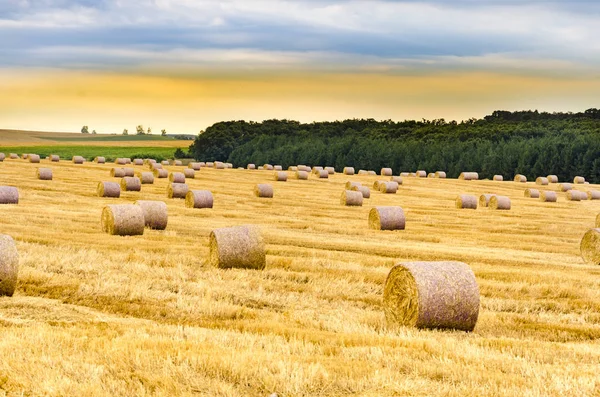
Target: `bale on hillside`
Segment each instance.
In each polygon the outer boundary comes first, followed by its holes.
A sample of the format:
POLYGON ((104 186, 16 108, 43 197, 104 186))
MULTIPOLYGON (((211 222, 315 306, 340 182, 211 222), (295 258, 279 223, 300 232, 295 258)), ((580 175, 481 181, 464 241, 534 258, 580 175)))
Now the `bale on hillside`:
POLYGON ((347 181, 345 185, 346 190, 352 190, 352 187, 356 186, 358 187, 363 185, 359 182, 353 181, 347 181))
POLYGON ((456 208, 459 209, 477 209, 477 205, 478 201, 476 196, 463 194, 456 197, 456 208))
POLYGON ((324 170, 328 172, 330 175, 334 175, 335 173, 335 168, 333 167, 325 167, 324 170))
POLYGON ((393 172, 391 168, 382 168, 380 172, 380 175, 383 176, 392 176, 393 174, 393 172))
POLYGON ((343 172, 344 175, 353 175, 355 174, 355 170, 354 167, 344 167, 343 172))
POLYGON ((403 209, 397 206, 389 206, 385 207, 376 207, 371 209, 368 217, 369 228, 377 230, 404 230, 406 221, 403 209))
POLYGON ((366 174, 373 176, 377 175, 375 171, 371 170, 370 170, 366 172, 368 173, 366 174))
POLYGON ((121 179, 120 185, 122 190, 125 191, 141 191, 141 183, 140 179, 134 176, 135 177, 125 177, 121 179))
POLYGON ((186 179, 194 179, 195 177, 195 170, 190 168, 187 168, 183 170, 183 173, 186 179))
POLYGON ((19 200, 19 193, 17 188, 12 186, 0 186, 0 204, 18 204, 19 200))
POLYGON ((165 169, 154 169, 153 172, 155 178, 163 179, 161 178, 167 178, 169 174, 167 170, 165 169))
POLYGON ((405 177, 410 177, 410 173, 408 172, 402 172, 401 171, 400 176, 404 178, 405 177))
POLYGON ((588 196, 586 192, 575 190, 570 190, 568 191, 567 192, 567 200, 572 201, 584 201, 588 199, 588 196))
POLYGON ((81 156, 73 156, 72 158, 72 162, 75 164, 83 164, 85 162, 85 158, 81 156))
POLYGON ((60 156, 52 154, 49 156, 49 160, 52 162, 59 162, 60 160, 60 156))
POLYGON ((423 170, 418 170, 415 174, 415 176, 421 178, 425 178, 427 176, 427 172, 423 170))
POLYGON ((580 249, 583 260, 588 264, 596 265, 600 265, 600 229, 596 228, 587 231, 584 235, 581 241, 580 245, 580 249))
POLYGON ((115 164, 120 165, 126 165, 127 163, 126 159, 124 158, 116 158, 115 160, 115 164))
POLYGON ((19 158, 18 154, 14 153, 10 153, 9 155, 10 159, 17 159, 19 158))
POLYGON ((125 169, 123 168, 112 168, 110 171, 110 176, 113 177, 120 178, 125 177, 125 169))
POLYGON ((489 203, 492 196, 494 196, 494 194, 481 194, 479 198, 479 206, 484 208, 489 206, 489 203))
POLYGON ((394 194, 397 192, 399 185, 397 182, 389 181, 391 182, 384 182, 379 184, 379 191, 382 193, 390 194, 394 194))
POLYGON ((496 181, 503 181, 503 176, 501 175, 494 175, 493 180, 496 181))
POLYGON ((263 167, 264 171, 265 170, 273 171, 274 170, 274 166, 270 164, 264 164, 263 167))
POLYGON ((256 169, 256 165, 254 164, 248 164, 247 167, 248 170, 254 170, 256 169))
POLYGON ((362 192, 360 193, 364 196, 362 197, 366 199, 370 198, 370 190, 367 186, 363 186, 362 185, 358 186, 353 186, 350 188, 345 188, 348 190, 362 192))
POLYGON ((307 171, 305 172, 311 173, 312 171, 311 167, 309 167, 305 165, 298 165, 297 168, 297 170, 302 171, 307 171))
POLYGON ((600 200, 600 191, 595 190, 591 190, 587 192, 588 199, 591 200, 600 200))
POLYGON ((135 158, 137 159, 133 159, 133 165, 139 166, 143 166, 144 164, 143 159, 135 158))
POLYGON ((182 166, 183 164, 181 160, 174 160, 174 165, 177 166, 182 166))
POLYGON ((210 261, 213 266, 223 269, 230 268, 248 269, 263 270, 266 265, 266 254, 264 242, 259 229, 253 226, 236 226, 238 227, 222 228, 213 230, 210 234, 209 240, 210 252, 210 261))
POLYGON ((294 172, 298 171, 298 167, 296 166, 289 166, 288 169, 288 171, 294 172))
POLYGON ((274 191, 272 185, 268 184, 257 184, 254 189, 254 193, 256 197, 265 198, 273 198, 274 194, 274 191))
POLYGON ((411 262, 401 263, 393 267, 388 274, 384 288, 383 306, 387 323, 391 329, 402 326, 437 329, 454 329, 472 332, 477 322, 479 312, 480 298, 479 289, 473 272, 468 265, 461 262, 449 262, 411 262))
POLYGON ((560 191, 565 192, 566 192, 573 189, 573 188, 572 184, 568 183, 562 183, 558 185, 560 191))
POLYGON ((395 182, 399 185, 402 185, 403 183, 403 181, 402 177, 398 176, 392 176, 390 179, 391 182, 395 182))
POLYGON ((0 296, 6 296, 10 297, 13 296, 17 283, 19 267, 19 257, 16 245, 12 237, 7 235, 0 234, 0 296))
POLYGON ((134 203, 142 209, 144 217, 144 221, 145 227, 156 230, 165 230, 167 226, 168 222, 168 212, 166 203, 159 201, 139 200, 134 203))
POLYGON ((143 235, 145 224, 144 212, 140 206, 132 204, 122 204, 120 205, 108 205, 103 208, 101 218, 102 231, 111 235, 129 236, 138 235, 143 235))
POLYGON ((159 163, 149 163, 149 168, 150 170, 163 169, 163 165, 159 163))
POLYGON ((330 176, 329 175, 328 171, 324 170, 320 170, 321 171, 317 171, 319 172, 315 174, 315 176, 321 179, 326 179, 330 176))
POLYGON ((95 157, 94 162, 98 163, 99 164, 105 164, 106 160, 105 157, 100 156, 96 156, 98 157, 95 157))
POLYGON ((358 171, 358 175, 368 175, 368 171, 364 170, 362 170, 362 169, 358 171))
POLYGON ((186 180, 185 174, 180 172, 171 172, 169 176, 169 180, 170 182, 179 183, 185 183, 185 178, 186 180))
POLYGON ((283 171, 283 167, 280 165, 275 165, 273 168, 274 171, 283 171))
POLYGON ((274 174, 274 180, 277 181, 283 181, 283 182, 287 181, 287 172, 283 171, 276 171, 274 174))
POLYGON ((207 190, 192 190, 187 193, 186 197, 185 202, 187 208, 200 208, 198 209, 207 208, 213 208, 213 204, 214 200, 211 192, 207 190))
POLYGON ((53 176, 52 171, 52 169, 48 168, 38 168, 36 174, 38 179, 41 180, 52 180, 53 176))
POLYGON ((40 156, 36 154, 29 154, 28 158, 30 163, 39 163, 40 161, 40 156))
POLYGON ((493 210, 510 210, 511 208, 511 201, 509 197, 503 196, 498 196, 496 195, 492 197, 491 196, 490 201, 488 207, 493 210))
POLYGON ((144 163, 149 165, 152 164, 156 163, 158 162, 154 159, 146 158, 148 159, 144 159, 144 163))
POLYGON ((427 178, 434 178, 436 177, 435 174, 436 173, 429 173, 427 176, 427 178))
POLYGON ((168 187, 167 188, 167 197, 172 199, 174 198, 185 199, 189 189, 188 185, 184 183, 169 183, 168 187))
POLYGON ((295 174, 297 179, 300 180, 307 180, 309 176, 308 172, 306 171, 297 170, 295 174))
POLYGON ((527 182, 527 177, 521 174, 516 174, 514 178, 514 182, 518 182, 523 183, 527 182))
POLYGON ((137 174, 141 182, 141 184, 153 184, 154 182, 154 176, 152 172, 141 172, 137 174))
POLYGON ((214 164, 213 162, 206 162, 205 165, 208 168, 213 168, 214 164))
POLYGON ((544 177, 540 177, 536 178, 536 184, 544 186, 549 184, 549 182, 548 178, 544 177))
POLYGON ((201 169, 201 164, 197 162, 192 162, 188 164, 188 168, 193 170, 196 171, 200 171, 201 169))
POLYGON ((435 172, 435 177, 438 178, 442 179, 446 178, 446 172, 442 171, 439 171, 435 172))
POLYGON ((525 197, 530 198, 539 198, 540 196, 540 191, 536 189, 531 189, 529 188, 525 190, 524 195, 525 197))
POLYGON ((479 178, 479 176, 477 172, 462 172, 459 176, 459 180, 478 180, 479 178))
POLYGON ((97 195, 101 197, 120 198, 120 185, 115 182, 99 182, 97 189, 97 195))
POLYGON ((362 206, 363 204, 363 196, 362 192, 356 191, 344 190, 341 196, 340 203, 345 206, 362 206))
POLYGON ((584 184, 585 182, 585 178, 580 176, 576 176, 573 181, 574 184, 584 184))
POLYGON ((548 175, 547 178, 550 184, 551 183, 558 183, 558 179, 557 175, 548 175))
POLYGON ((556 203, 558 200, 558 195, 554 192, 545 191, 540 193, 540 201, 542 201, 550 203, 556 203))
POLYGON ((170 162, 168 160, 164 160, 159 163, 162 163, 160 164, 164 166, 166 165, 170 165, 170 162))

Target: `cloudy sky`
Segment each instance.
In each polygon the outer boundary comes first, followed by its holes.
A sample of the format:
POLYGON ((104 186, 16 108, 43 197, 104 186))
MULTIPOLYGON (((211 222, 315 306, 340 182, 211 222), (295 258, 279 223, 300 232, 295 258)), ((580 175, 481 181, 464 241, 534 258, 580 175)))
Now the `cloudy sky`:
POLYGON ((600 1, 441 0, 437 1, 331 0, 0 0, 0 128, 78 131, 84 123, 101 132, 120 132, 140 124, 174 132, 194 133, 219 120, 285 118, 306 121, 367 117, 398 120, 428 118, 464 119, 481 117, 497 109, 515 110, 528 109, 576 111, 600 105, 600 1))

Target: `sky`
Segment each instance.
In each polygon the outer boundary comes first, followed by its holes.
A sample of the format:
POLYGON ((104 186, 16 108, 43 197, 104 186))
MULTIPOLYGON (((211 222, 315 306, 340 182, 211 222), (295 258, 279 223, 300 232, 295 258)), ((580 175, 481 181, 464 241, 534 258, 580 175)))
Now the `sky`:
POLYGON ((600 2, 581 0, 565 1, 463 0, 399 1, 387 0, 231 0, 213 1, 191 0, 0 0, 0 128, 78 132, 83 124, 102 133, 120 133, 141 124, 158 132, 164 128, 170 133, 197 133, 217 121, 234 120, 294 119, 306 122, 352 118, 462 120, 481 117, 496 110, 582 111, 600 104, 600 2))

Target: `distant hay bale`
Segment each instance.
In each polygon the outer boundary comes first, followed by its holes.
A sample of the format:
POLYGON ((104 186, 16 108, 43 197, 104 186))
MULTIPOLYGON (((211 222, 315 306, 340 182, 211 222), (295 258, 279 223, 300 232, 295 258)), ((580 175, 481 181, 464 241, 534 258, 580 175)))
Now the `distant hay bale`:
POLYGON ((275 165, 273 168, 274 171, 283 171, 283 169, 281 165, 275 165))
POLYGON ((354 167, 344 167, 343 172, 344 175, 353 175, 355 174, 355 170, 354 167))
POLYGON ((52 162, 59 162, 60 160, 60 156, 52 154, 49 156, 49 160, 52 162))
POLYGON ((17 159, 19 158, 18 154, 14 153, 10 153, 9 156, 10 159, 17 159))
POLYGON ((406 221, 403 209, 397 206, 389 206, 385 207, 376 207, 371 209, 368 217, 369 228, 377 230, 404 230, 406 221))
POLYGON ((260 166, 256 169, 259 170, 264 170, 264 167, 262 166, 260 166))
POLYGON ((75 164, 83 164, 85 161, 84 157, 80 156, 73 156, 72 158, 72 162, 75 164))
POLYGON ((200 171, 202 166, 201 165, 199 162, 192 162, 188 164, 188 168, 193 170, 196 171, 200 171))
POLYGON ((379 190, 381 193, 390 194, 394 194, 397 192, 399 185, 397 182, 389 181, 391 182, 384 182, 379 184, 379 190))
POLYGON ((207 190, 192 190, 187 193, 186 197, 185 202, 187 208, 195 208, 199 209, 206 208, 213 208, 213 204, 214 200, 211 192, 207 190))
POLYGON ((377 175, 375 171, 371 170, 370 170, 366 172, 368 173, 366 174, 373 176, 377 175))
POLYGON ((178 172, 171 172, 169 176, 169 180, 170 182, 179 183, 185 183, 186 178, 184 173, 178 172))
POLYGON ((318 175, 322 170, 323 172, 323 167, 319 166, 314 166, 313 168, 312 166, 311 172, 316 175, 318 175))
POLYGON ((335 173, 335 168, 333 167, 326 167, 323 169, 329 173, 329 175, 334 175, 335 173))
POLYGON ((213 168, 214 164, 213 162, 206 162, 205 165, 208 168, 213 168))
POLYGON ((341 196, 340 203, 345 206, 362 206, 363 204, 363 196, 362 192, 356 191, 344 190, 341 196))
POLYGON ((380 172, 380 175, 383 176, 392 176, 393 174, 393 172, 391 168, 382 168, 380 172))
POLYGON ((523 183, 527 182, 527 180, 526 176, 521 174, 516 174, 514 178, 514 182, 518 182, 523 183))
POLYGON ((413 327, 424 329, 452 329, 470 332, 475 328, 478 318, 480 302, 479 289, 473 272, 468 265, 461 262, 451 262, 411 262, 401 263, 393 267, 388 274, 384 288, 383 306, 387 324, 391 329, 402 326, 413 327))
POLYGON ((580 176, 576 176, 573 181, 574 184, 584 184, 585 182, 585 178, 580 176))
POLYGON ((583 260, 588 264, 595 265, 600 265, 600 229, 596 228, 587 231, 584 235, 581 241, 580 245, 580 249, 583 260))
POLYGON ((312 168, 305 165, 298 165, 296 170, 303 171, 310 173, 312 172, 312 168))
POLYGON ((125 169, 123 168, 112 168, 110 171, 110 176, 120 178, 125 177, 125 169))
POLYGON ((213 230, 210 234, 209 240, 210 254, 210 261, 213 266, 223 269, 233 268, 263 270, 266 265, 266 254, 264 242, 259 229, 253 226, 236 226, 238 227, 222 228, 213 230))
POLYGON ((22 155, 22 159, 28 159, 29 155, 30 154, 24 153, 22 155))
POLYGON ((127 165, 132 164, 132 162, 131 158, 125 158, 125 161, 127 165))
POLYGON ((123 168, 124 172, 124 176, 128 177, 132 177, 135 176, 135 170, 136 169, 127 167, 128 168, 123 168))
POLYGON ((256 197, 263 198, 273 198, 274 194, 274 190, 271 184, 257 184, 254 189, 254 193, 256 197))
POLYGON ((154 169, 153 173, 155 178, 161 179, 166 178, 168 178, 169 173, 168 172, 166 169, 154 169))
POLYGON ((297 166, 289 166, 288 169, 288 171, 295 172, 299 169, 298 168, 297 166))
POLYGON ((559 190, 563 192, 566 192, 573 189, 573 188, 572 184, 568 183, 562 183, 558 185, 559 190))
POLYGON ((509 197, 504 196, 500 196, 494 195, 494 196, 490 198, 490 201, 488 207, 493 210, 510 210, 511 208, 511 201, 509 197))
POLYGON ((368 171, 364 170, 362 170, 362 169, 358 171, 358 175, 368 175, 368 171))
POLYGON ((145 227, 156 230, 165 230, 167 226, 168 222, 168 211, 166 203, 159 201, 139 200, 134 203, 141 208, 143 212, 144 220, 145 227))
POLYGON ((434 178, 436 177, 435 174, 436 173, 430 173, 426 176, 429 178, 434 178))
POLYGON ((166 165, 170 165, 170 162, 167 160, 163 160, 162 162, 161 160, 161 165, 165 166, 166 165))
POLYGON ((402 177, 410 177, 410 173, 408 172, 401 172, 400 175, 402 177))
POLYGON ((94 162, 98 164, 105 164, 106 160, 105 157, 100 156, 96 156, 98 157, 95 157, 94 162))
POLYGON ((97 193, 98 197, 119 198, 121 190, 119 184, 115 182, 100 182, 97 187, 97 193))
POLYGON ((459 176, 459 180, 478 180, 479 178, 479 176, 477 172, 462 172, 459 176))
POLYGON ((442 171, 438 171, 434 173, 436 178, 445 179, 446 177, 446 172, 442 171))
POLYGON ((356 186, 357 187, 361 186, 363 185, 359 182, 353 181, 347 181, 345 185, 346 190, 352 190, 352 187, 356 186))
POLYGON ((152 164, 156 163, 158 162, 154 159, 151 159, 149 158, 144 160, 144 163, 149 165, 152 164))
POLYGON ((568 191, 567 192, 567 200, 570 201, 584 201, 588 200, 588 196, 586 192, 575 190, 570 190, 568 191))
POLYGON ((387 182, 383 180, 376 180, 373 184, 372 188, 377 191, 379 191, 380 184, 387 182))
POLYGON ((456 208, 459 209, 477 209, 477 205, 478 201, 476 196, 463 194, 456 197, 456 208))
POLYGON ((154 176, 152 172, 140 172, 138 175, 139 178, 142 184, 153 184, 154 182, 154 176))
POLYGON ((540 177, 536 178, 536 184, 544 186, 549 184, 549 182, 548 178, 544 177, 540 177))
POLYGON ((30 163, 39 163, 40 161, 40 156, 36 154, 29 154, 28 157, 30 163))
POLYGON ((297 179, 300 180, 307 180, 309 176, 309 173, 306 171, 297 170, 295 174, 297 179))
POLYGON ((52 180, 53 176, 52 173, 52 169, 48 168, 38 168, 36 174, 38 179, 41 180, 52 180))
POLYGON ((134 176, 135 177, 125 177, 121 179, 120 185, 122 190, 125 191, 141 191, 141 182, 139 178, 134 176))
POLYGON ((363 196, 363 198, 368 199, 370 198, 370 189, 366 186, 353 186, 350 188, 346 190, 348 190, 361 192, 361 193, 363 196))
POLYGON ((163 165, 159 163, 149 163, 149 169, 152 170, 159 169, 163 169, 163 165))
POLYGON ((113 235, 126 236, 143 235, 145 224, 145 220, 143 210, 140 206, 133 204, 122 204, 120 205, 108 205, 104 207, 102 211, 101 222, 102 230, 106 233, 113 235))
POLYGON ((402 185, 403 184, 403 180, 402 177, 398 176, 392 176, 390 179, 390 181, 398 183, 398 185, 402 185))
POLYGON ((174 165, 177 166, 182 166, 183 164, 181 160, 174 160, 174 165))
POLYGON ((16 288, 18 278, 19 264, 19 257, 16 245, 12 237, 7 235, 0 234, 0 296, 12 297, 16 288))
POLYGON ((587 192, 588 199, 591 200, 600 200, 600 191, 595 190, 591 190, 587 192))
POLYGON ((273 171, 274 170, 274 166, 270 164, 264 164, 263 167, 264 171, 265 170, 273 171))
POLYGON ((417 174, 413 172, 414 173, 409 173, 409 177, 417 177, 417 174))
POLYGON ((187 168, 183 170, 183 173, 186 179, 194 179, 195 177, 195 170, 190 168, 187 168))
POLYGON ((549 191, 542 191, 540 194, 540 200, 543 202, 556 202, 558 201, 558 197, 556 193, 557 192, 549 191))
POLYGON ((17 188, 12 186, 0 186, 0 204, 18 204, 19 200, 19 193, 17 188))
POLYGON ((167 197, 173 199, 177 198, 180 199, 185 199, 189 189, 188 185, 184 183, 169 183, 168 187, 167 188, 167 197))
POLYGON ((115 164, 120 165, 126 165, 127 163, 126 159, 124 158, 116 158, 115 160, 115 164))
POLYGON ((248 170, 254 170, 256 169, 256 165, 254 164, 248 164, 247 167, 248 170))
POLYGON ((551 183, 558 183, 558 179, 557 175, 548 175, 547 178, 550 184, 551 183))
POLYGON ((133 159, 133 165, 139 166, 143 166, 144 164, 143 159, 135 158, 137 159, 133 159))
POLYGON ((3 162, 4 161, 6 157, 4 153, 0 153, 0 162, 3 162))
POLYGON ((494 175, 493 178, 494 181, 502 181, 504 180, 502 175, 494 175))
POLYGON ((287 173, 283 171, 276 171, 274 174, 274 180, 277 181, 283 181, 283 182, 287 181, 287 173))
POLYGON ((416 172, 415 171, 415 176, 418 178, 426 178, 427 176, 427 171, 420 170, 416 172))
POLYGON ((536 189, 531 189, 529 188, 525 190, 524 195, 527 198, 539 198, 540 196, 540 191, 536 189))
POLYGON ((325 179, 329 178, 329 174, 328 171, 324 170, 321 170, 316 173, 316 176, 321 179, 325 179))
POLYGON ((489 203, 492 196, 494 196, 494 194, 481 194, 479 198, 479 206, 483 208, 485 208, 489 206, 489 203))
POLYGON ((226 169, 231 169, 233 168, 233 164, 231 163, 224 163, 226 169))

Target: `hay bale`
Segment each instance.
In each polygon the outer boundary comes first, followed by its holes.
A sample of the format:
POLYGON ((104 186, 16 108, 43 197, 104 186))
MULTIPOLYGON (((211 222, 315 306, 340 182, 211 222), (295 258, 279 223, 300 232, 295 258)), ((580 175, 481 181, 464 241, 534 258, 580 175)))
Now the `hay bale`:
POLYGON ((362 169, 358 171, 358 175, 368 175, 368 171, 364 170, 362 170, 362 169))
POLYGON ((588 200, 588 196, 586 192, 575 190, 570 190, 568 191, 567 192, 567 200, 572 201, 584 201, 588 200))
POLYGON ((587 192, 588 199, 591 200, 600 200, 600 191, 595 190, 591 190, 587 192))
POLYGON ((236 226, 238 227, 222 228, 213 230, 210 234, 209 240, 210 252, 210 261, 213 266, 223 269, 233 268, 263 270, 266 265, 266 256, 265 245, 259 229, 254 226, 236 226))
POLYGON ((0 162, 3 162, 4 161, 6 157, 4 153, 0 153, 0 162))
POLYGON ((584 184, 585 182, 585 178, 580 176, 576 176, 573 181, 574 184, 584 184))
POLYGON ((367 170, 367 175, 373 176, 377 175, 375 171, 369 170, 368 172, 367 170))
POLYGON ((325 167, 324 170, 327 171, 329 175, 334 175, 335 173, 335 168, 333 167, 325 167))
POLYGON ((144 218, 144 223, 145 227, 156 230, 165 230, 167 226, 168 220, 168 211, 166 203, 159 201, 139 200, 134 203, 142 209, 144 218))
POLYGON ((195 179, 195 170, 190 168, 188 168, 183 170, 183 173, 186 179, 195 179))
POLYGON ((384 183, 386 181, 382 180, 376 180, 373 184, 372 188, 377 191, 379 191, 380 184, 384 183))
POLYGON ((16 187, 8 186, 0 186, 0 204, 18 204, 19 200, 19 195, 18 190, 16 187))
POLYGON ((30 163, 40 163, 40 156, 36 154, 29 154, 28 157, 30 163))
POLYGON ((206 161, 205 166, 209 168, 213 168, 214 164, 213 162, 207 162, 206 161))
POLYGON ((397 182, 389 181, 391 182, 384 182, 379 184, 379 190, 381 193, 390 194, 394 194, 397 192, 399 185, 397 182))
POLYGON ((355 170, 354 167, 344 167, 343 172, 344 175, 353 175, 355 174, 355 170))
POLYGON ((274 194, 274 190, 271 184, 257 184, 254 189, 254 193, 256 197, 265 198, 273 198, 274 194))
POLYGON ((400 176, 404 178, 405 177, 410 177, 410 173, 408 172, 402 172, 401 171, 400 176))
POLYGON ((135 158, 137 159, 133 159, 133 165, 139 166, 143 166, 144 164, 144 163, 143 159, 135 158))
POLYGON ((98 157, 95 157, 94 162, 98 164, 105 164, 106 160, 105 157, 100 156, 96 156, 98 157))
POLYGON ((503 181, 503 176, 501 175, 494 175, 493 178, 494 181, 503 181))
POLYGON ((323 167, 319 166, 314 166, 313 168, 312 166, 311 173, 317 175, 322 171, 323 171, 323 167))
POLYGON ((549 182, 548 178, 544 177, 540 177, 536 178, 536 184, 544 186, 549 184, 549 182))
POLYGON ((19 257, 16 245, 12 237, 7 235, 0 234, 0 296, 5 296, 12 297, 16 288, 19 268, 19 257))
POLYGON ((52 169, 48 168, 38 168, 36 174, 38 179, 41 180, 52 180, 53 176, 52 173, 52 169))
POLYGON ((558 179, 557 175, 548 175, 547 178, 550 184, 551 183, 558 183, 558 179))
POLYGON ((403 209, 397 206, 389 206, 385 207, 376 207, 371 209, 368 217, 369 228, 377 230, 404 230, 406 221, 403 209))
POLYGON ((351 181, 347 181, 345 185, 346 190, 354 190, 351 188, 355 186, 358 187, 363 185, 359 182, 351 181))
POLYGON ((276 171, 274 174, 274 180, 277 181, 283 181, 283 182, 287 181, 287 173, 283 171, 276 171))
POLYGON ((177 166, 182 166, 183 164, 181 160, 174 160, 174 165, 177 166))
POLYGON ((152 170, 159 169, 163 169, 163 165, 159 163, 149 163, 149 169, 152 170))
POLYGON ((213 163, 213 168, 216 169, 225 169, 226 167, 226 165, 222 162, 221 162, 218 161, 213 163))
POLYGON ((472 332, 477 322, 479 312, 480 298, 479 289, 473 272, 468 265, 461 262, 449 262, 411 262, 401 263, 393 267, 388 274, 384 288, 383 306, 387 323, 391 329, 402 326, 431 329, 452 329, 472 332))
POLYGON ((403 184, 403 180, 402 177, 398 176, 392 176, 390 179, 390 181, 398 183, 398 185, 402 185, 403 184))
POLYGON ((328 171, 324 170, 320 170, 316 175, 319 179, 325 179, 329 178, 329 174, 328 171))
POLYGON ((442 171, 436 171, 435 174, 435 178, 445 179, 446 177, 446 172, 442 171))
POLYGON ((167 160, 162 160, 160 164, 164 166, 170 165, 170 162, 167 160))
POLYGON ((298 165, 296 170, 308 172, 310 174, 312 171, 311 167, 305 166, 307 165, 298 165))
POLYGON ((568 183, 562 183, 558 185, 559 191, 564 192, 568 192, 568 191, 573 189, 573 188, 572 184, 568 183))
POLYGON ((550 191, 542 191, 540 194, 540 201, 545 202, 557 202, 558 200, 558 198, 556 192, 550 191))
POLYGON ((73 156, 72 158, 72 162, 75 164, 83 164, 85 162, 85 158, 81 156, 73 156))
POLYGON ((273 171, 274 170, 274 166, 270 164, 264 164, 263 167, 264 171, 265 170, 273 171))
POLYGON ((295 174, 297 179, 300 180, 307 180, 309 176, 309 173, 306 171, 297 170, 295 174))
POLYGON ((521 174, 516 174, 514 178, 514 182, 518 182, 523 183, 527 182, 527 177, 521 174))
POLYGON ((264 167, 262 166, 260 166, 256 169, 259 170, 264 170, 264 167))
POLYGON ((168 172, 166 169, 154 169, 153 173, 155 177, 160 179, 164 178, 168 178, 169 173, 168 172))
POLYGON ((463 194, 456 197, 456 208, 459 209, 477 209, 477 205, 478 201, 476 196, 463 194))
POLYGON ((248 164, 247 167, 248 170, 254 170, 256 169, 256 165, 254 164, 248 164))
POLYGON ((126 165, 127 163, 126 159, 124 158, 116 158, 115 160, 115 164, 120 165, 126 165))
POLYGON ((370 190, 368 187, 364 186, 352 186, 349 190, 347 187, 347 190, 356 191, 361 192, 361 193, 363 196, 363 198, 368 199, 370 198, 370 190))
POLYGON ((362 192, 356 191, 344 190, 342 193, 340 201, 342 205, 347 206, 362 206, 363 204, 363 196, 362 192))
POLYGON ((418 170, 415 174, 415 176, 421 178, 425 178, 427 176, 427 172, 423 170, 418 170))
POLYGON ((489 206, 490 199, 495 195, 493 194, 481 194, 479 198, 479 206, 484 208, 489 206))
POLYGON ((181 199, 185 199, 189 189, 188 185, 184 183, 169 183, 168 187, 167 188, 167 197, 172 199, 177 198, 181 199))
POLYGON ((539 198, 540 196, 540 191, 536 189, 531 189, 529 188, 525 190, 524 195, 527 198, 539 198))
POLYGON ((382 168, 380 172, 380 175, 383 176, 392 176, 393 174, 393 172, 391 168, 382 168))
POLYGON ((299 169, 298 168, 297 166, 289 166, 288 169, 288 171, 295 172, 299 169))
POLYGON ((138 177, 140 180, 142 185, 143 184, 153 184, 154 182, 154 176, 152 172, 142 172, 138 173, 138 177))
POLYGON ((600 265, 600 228, 595 228, 587 231, 584 235, 581 241, 580 245, 580 249, 583 260, 588 264, 595 265, 600 265))
POLYGON ((273 168, 274 171, 283 171, 283 169, 281 165, 275 165, 273 168))
POLYGON ((123 168, 112 168, 110 171, 110 176, 120 178, 125 177, 125 169, 123 168))
POLYGON ((103 232, 113 235, 126 236, 143 235, 145 223, 144 213, 140 206, 133 204, 122 204, 120 205, 108 205, 103 208, 101 218, 101 224, 103 232))
POLYGON ((231 163, 224 163, 226 169, 231 169, 233 168, 233 164, 231 163))
POLYGON ((99 182, 97 189, 97 193, 98 197, 119 198, 121 190, 119 184, 115 182, 99 182))
POLYGON ((17 159, 19 158, 18 154, 14 153, 10 153, 9 156, 10 159, 17 159))
POLYGON ((179 183, 185 183, 185 178, 186 180, 185 174, 180 172, 171 172, 169 176, 169 180, 170 182, 179 183))
POLYGON ((127 177, 134 177, 135 175, 135 169, 133 168, 123 168, 124 172, 124 176, 127 177))
POLYGON ((145 164, 153 164, 158 162, 154 159, 151 159, 149 158, 144 160, 145 164))
POLYGON ((191 169, 195 171, 200 171, 202 166, 201 165, 199 162, 192 162, 188 164, 188 169, 191 169))
POLYGON ((211 192, 207 190, 192 190, 187 193, 185 201, 186 207, 191 208, 213 208, 213 204, 214 200, 211 192))
POLYGON ((49 160, 52 162, 59 162, 60 160, 60 156, 52 154, 49 156, 49 160))
POLYGON ((141 183, 140 179, 134 176, 135 177, 125 177, 121 179, 120 185, 122 190, 125 191, 141 191, 141 183))
POLYGON ((29 154, 25 153, 23 154, 22 155, 22 159, 28 159, 29 154))
POLYGON ((462 180, 478 180, 479 178, 479 176, 477 172, 463 172, 459 175, 459 179, 462 180))
POLYGON ((429 173, 427 176, 427 178, 435 178, 435 173, 429 173))
POLYGON ((418 175, 415 173, 409 173, 409 177, 415 177, 418 175))
POLYGON ((500 196, 494 195, 494 196, 490 198, 489 206, 488 207, 493 210, 510 210, 511 208, 511 201, 509 197, 504 196, 500 196))

